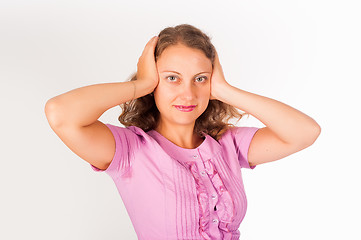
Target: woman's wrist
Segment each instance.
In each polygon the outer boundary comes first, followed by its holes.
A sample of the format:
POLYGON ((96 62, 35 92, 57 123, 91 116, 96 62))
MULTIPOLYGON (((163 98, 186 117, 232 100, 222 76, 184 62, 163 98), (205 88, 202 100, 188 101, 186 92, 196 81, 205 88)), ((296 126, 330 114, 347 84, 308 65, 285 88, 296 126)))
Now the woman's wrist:
POLYGON ((136 79, 138 80, 133 81, 134 85, 133 93, 134 99, 144 96, 154 91, 155 87, 150 81, 146 80, 136 79))

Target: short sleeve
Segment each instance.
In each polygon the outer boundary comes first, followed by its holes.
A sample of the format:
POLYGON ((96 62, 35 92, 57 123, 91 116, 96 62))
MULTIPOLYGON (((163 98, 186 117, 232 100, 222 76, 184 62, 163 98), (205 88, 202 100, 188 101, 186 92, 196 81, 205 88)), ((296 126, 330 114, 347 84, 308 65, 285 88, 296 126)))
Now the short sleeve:
POLYGON ((121 127, 116 126, 111 124, 105 124, 111 131, 115 140, 116 149, 114 156, 110 164, 106 170, 102 170, 90 164, 92 169, 97 172, 105 172, 113 178, 119 177, 128 170, 132 166, 131 161, 134 157, 134 153, 138 145, 139 140, 139 136, 131 130, 127 128, 121 127))
POLYGON ((236 147, 238 158, 241 168, 246 168, 253 169, 257 166, 250 166, 249 164, 248 157, 248 153, 251 141, 252 140, 254 135, 259 129, 260 128, 254 127, 235 127, 235 131, 231 131, 233 132, 233 136, 236 147))

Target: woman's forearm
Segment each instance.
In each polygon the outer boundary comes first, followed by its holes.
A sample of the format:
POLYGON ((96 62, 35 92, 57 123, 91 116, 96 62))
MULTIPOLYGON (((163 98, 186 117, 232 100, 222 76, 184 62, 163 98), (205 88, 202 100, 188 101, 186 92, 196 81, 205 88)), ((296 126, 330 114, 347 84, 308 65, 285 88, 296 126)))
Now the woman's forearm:
POLYGON ((252 93, 242 90, 228 84, 222 87, 218 86, 218 99, 254 116, 272 130, 279 138, 285 142, 295 144, 304 144, 312 142, 318 135, 320 131, 320 127, 315 120, 296 109, 276 100, 252 93))
MULTIPOLYGON (((47 101, 45 108, 45 113, 50 124, 54 126, 60 126, 64 124, 71 124, 77 126, 86 126, 93 123, 107 110, 113 107, 128 101, 132 99, 134 95, 134 90, 133 82, 105 83, 96 84, 78 88, 52 98, 47 101)), ((135 98, 138 98, 151 92, 153 88, 137 80, 134 83, 136 85, 135 98)))

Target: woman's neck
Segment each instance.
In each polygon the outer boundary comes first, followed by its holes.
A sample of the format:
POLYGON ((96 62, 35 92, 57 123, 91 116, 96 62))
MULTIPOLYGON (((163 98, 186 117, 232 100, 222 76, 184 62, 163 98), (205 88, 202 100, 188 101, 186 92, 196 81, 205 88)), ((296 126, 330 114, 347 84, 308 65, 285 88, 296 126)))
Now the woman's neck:
POLYGON ((192 149, 196 148, 200 145, 201 145, 204 139, 195 133, 194 132, 194 126, 171 127, 159 126, 154 130, 156 131, 173 143, 180 147, 188 149, 192 149))

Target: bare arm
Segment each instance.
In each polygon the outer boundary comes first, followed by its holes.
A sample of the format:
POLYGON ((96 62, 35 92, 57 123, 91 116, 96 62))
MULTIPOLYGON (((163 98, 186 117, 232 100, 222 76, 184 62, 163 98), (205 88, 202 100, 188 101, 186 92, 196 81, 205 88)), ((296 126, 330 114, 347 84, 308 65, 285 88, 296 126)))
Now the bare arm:
MULTIPOLYGON (((46 116, 52 129, 68 148, 84 160, 96 167, 103 170, 107 169, 111 162, 114 156, 116 147, 113 135, 106 125, 97 120, 106 110, 127 101, 132 99, 134 94, 134 87, 132 82, 124 82, 120 83, 114 83, 96 84, 75 89, 50 99, 46 104, 45 109, 46 116)), ((136 98, 147 94, 152 90, 136 81, 133 82, 136 84, 136 98)))
POLYGON ((135 84, 135 98, 138 98, 147 94, 153 90, 151 85, 148 86, 137 80, 133 82, 105 83, 91 85, 75 89, 52 98, 46 103, 45 112, 49 121, 50 125, 57 127, 67 123, 76 126, 86 126, 93 123, 107 110, 113 107, 128 101, 132 99, 134 94, 134 88, 133 84, 135 84))
POLYGON ((107 83, 91 85, 75 89, 50 99, 45 106, 45 111, 49 121, 50 122, 56 125, 70 123, 77 126, 86 126, 93 123, 108 109, 132 99, 134 95, 134 86, 135 88, 135 99, 152 92, 157 87, 159 80, 159 78, 154 57, 154 50, 158 39, 154 36, 146 45, 138 61, 137 68, 137 80, 133 82, 107 83))
POLYGON ((248 160, 251 166, 278 160, 303 149, 313 144, 320 134, 321 128, 315 120, 298 110, 276 100, 248 92, 237 88, 227 83, 224 77, 223 71, 219 61, 218 55, 216 53, 215 66, 213 70, 211 84, 211 99, 217 99, 252 115, 266 125, 266 127, 259 129, 255 134, 250 145, 248 155, 248 160))
POLYGON ((95 84, 78 88, 54 97, 47 101, 45 108, 45 114, 52 129, 66 145, 75 153, 86 161, 98 168, 105 170, 110 164, 116 150, 115 140, 111 131, 106 125, 97 120, 106 110, 130 100, 138 98, 152 92, 158 84, 159 79, 154 58, 154 50, 156 43, 156 38, 152 38, 147 44, 138 62, 137 80, 129 82, 95 84))

